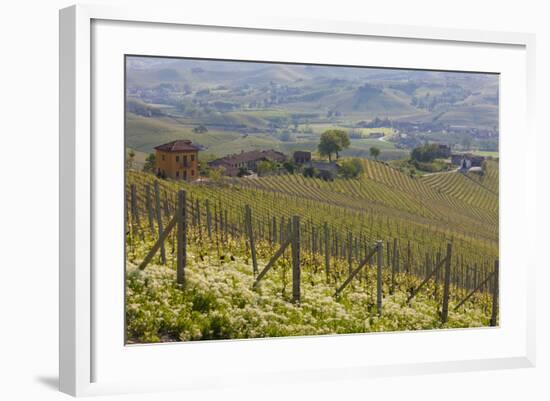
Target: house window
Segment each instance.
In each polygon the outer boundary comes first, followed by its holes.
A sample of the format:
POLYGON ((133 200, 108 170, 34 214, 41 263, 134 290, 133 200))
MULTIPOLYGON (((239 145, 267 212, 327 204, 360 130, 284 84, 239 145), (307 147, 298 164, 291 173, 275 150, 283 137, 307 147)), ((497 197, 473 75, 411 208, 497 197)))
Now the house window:
POLYGON ((179 156, 176 156, 176 162, 179 162, 179 156))
POLYGON ((165 160, 165 156, 163 153, 162 158, 163 162, 165 160))
POLYGON ((194 174, 194 170, 191 170, 191 175, 193 178, 194 174))
POLYGON ((176 177, 179 177, 179 171, 176 171, 176 177))
POLYGON ((194 155, 191 155, 191 162, 194 162, 195 158, 194 160, 194 155))
POLYGON ((184 170, 183 175, 183 179, 186 180, 187 180, 187 172, 188 171, 184 170))

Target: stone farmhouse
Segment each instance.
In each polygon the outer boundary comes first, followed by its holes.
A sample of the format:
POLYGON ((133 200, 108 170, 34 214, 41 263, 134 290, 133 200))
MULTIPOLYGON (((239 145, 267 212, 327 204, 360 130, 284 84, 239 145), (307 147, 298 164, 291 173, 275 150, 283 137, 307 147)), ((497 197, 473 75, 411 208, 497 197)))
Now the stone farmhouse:
POLYGON ((245 152, 241 150, 241 153, 228 155, 224 157, 208 162, 208 165, 212 168, 218 168, 223 167, 225 175, 234 177, 238 175, 239 169, 244 168, 256 172, 257 170, 257 164, 262 161, 270 161, 282 163, 287 160, 286 155, 280 152, 270 149, 272 150, 266 150, 260 151, 256 150, 245 152))
POLYGON ((482 167, 484 160, 485 162, 485 157, 477 155, 456 153, 451 155, 451 163, 458 166, 462 170, 468 170, 475 167, 482 167))
POLYGON ((461 165, 463 160, 467 160, 470 164, 471 166, 469 167, 481 167, 481 166, 485 160, 485 157, 471 154, 472 153, 453 153, 451 156, 451 163, 457 166, 461 165))
POLYGON ((295 151, 293 154, 293 158, 294 162, 296 165, 300 165, 305 164, 311 162, 311 152, 303 151, 295 151))

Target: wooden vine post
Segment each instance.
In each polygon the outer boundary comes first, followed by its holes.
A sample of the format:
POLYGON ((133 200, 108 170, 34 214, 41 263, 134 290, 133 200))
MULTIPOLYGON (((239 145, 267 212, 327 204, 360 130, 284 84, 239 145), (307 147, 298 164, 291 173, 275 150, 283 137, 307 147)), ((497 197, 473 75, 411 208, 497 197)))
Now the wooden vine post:
POLYGON ((338 297, 342 292, 350 283, 362 270, 367 264, 368 263, 370 263, 372 256, 377 252, 377 248, 373 247, 372 251, 368 252, 367 253, 364 258, 359 264, 357 268, 356 268, 352 272, 347 278, 344 282, 336 291, 334 295, 336 297, 338 297))
POLYGON ((229 229, 228 220, 228 213, 227 209, 225 210, 224 211, 224 235, 226 242, 228 238, 229 229))
POLYGON ((492 307, 492 311, 490 323, 490 326, 497 326, 498 314, 499 290, 499 261, 495 260, 493 276, 493 288, 492 307))
POLYGON ((377 304, 376 302, 377 308, 377 312, 379 316, 382 314, 382 275, 383 253, 383 245, 382 241, 377 241, 376 249, 377 251, 377 304))
MULTIPOLYGON (((156 180, 154 184, 155 195, 155 199, 157 219, 158 233, 159 238, 162 236, 163 230, 162 216, 161 211, 160 193, 159 184, 156 180)), ((160 260, 162 264, 166 264, 166 259, 164 241, 160 245, 160 260)))
POLYGON ((348 274, 349 276, 352 272, 352 262, 353 243, 351 230, 348 234, 348 252, 347 256, 348 260, 348 274))
POLYGON ((139 230, 140 223, 138 210, 137 203, 136 187, 134 183, 131 186, 131 210, 133 231, 136 235, 139 230))
POLYGON ((146 204, 149 226, 151 233, 154 233, 154 216, 152 206, 150 190, 150 186, 149 185, 145 185, 146 204))
POLYGON ((170 208, 168 200, 166 191, 164 191, 164 200, 163 202, 165 215, 166 219, 170 219, 171 215, 170 212, 170 208))
POLYGON ((277 237, 277 223, 276 218, 274 215, 272 218, 272 242, 271 240, 272 245, 276 243, 277 237))
POLYGON ((200 204, 199 199, 196 199, 195 206, 196 220, 198 228, 199 233, 202 237, 201 217, 200 206, 200 204))
POLYGON ((205 200, 207 226, 207 230, 209 239, 213 238, 212 237, 212 220, 211 215, 210 204, 208 199, 205 200))
POLYGON ((444 281, 443 304, 442 308, 441 319, 442 323, 446 323, 448 320, 448 309, 449 303, 450 283, 451 269, 452 251, 452 244, 448 242, 447 247, 447 254, 445 260, 444 281))
POLYGON ((330 269, 330 251, 329 234, 328 223, 324 222, 324 240, 325 262, 325 269, 327 282, 329 281, 330 269))
MULTIPOLYGON (((434 281, 435 279, 434 293, 434 297, 435 299, 438 295, 439 283, 439 279, 440 273, 439 275, 439 270, 438 270, 435 272, 434 281)), ((441 263, 441 253, 439 249, 436 255, 436 266, 438 266, 438 269, 441 263)))
POLYGON ((392 271, 391 272, 391 281, 390 294, 394 295, 395 287, 395 278, 397 267, 397 258, 398 256, 397 251, 398 251, 397 247, 398 241, 397 243, 397 238, 394 238, 393 245, 393 254, 391 262, 392 271))
POLYGON ((410 240, 408 240, 407 247, 407 258, 406 271, 407 273, 411 273, 411 265, 412 261, 411 254, 411 247, 410 240))
POLYGON ((300 303, 300 281, 301 277, 300 264, 300 220, 299 216, 292 216, 292 241, 291 245, 292 259, 292 299, 294 303, 300 303))
POLYGON ((255 277, 258 274, 257 257, 256 253, 254 235, 253 231, 252 218, 252 212, 250 206, 246 204, 245 209, 245 227, 247 231, 247 234, 249 238, 249 243, 250 247, 253 266, 253 273, 255 277))
POLYGON ((176 219, 177 217, 177 283, 181 284, 185 283, 186 252, 187 244, 187 236, 186 201, 186 193, 183 189, 178 192, 177 214, 176 219))

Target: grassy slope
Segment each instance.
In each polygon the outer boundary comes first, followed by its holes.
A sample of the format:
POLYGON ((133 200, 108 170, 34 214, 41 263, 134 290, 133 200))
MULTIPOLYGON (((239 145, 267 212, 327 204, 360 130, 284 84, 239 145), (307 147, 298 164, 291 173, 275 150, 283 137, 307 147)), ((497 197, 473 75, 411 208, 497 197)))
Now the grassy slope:
MULTIPOLYGON (((223 131, 210 128, 208 132, 198 134, 191 131, 196 125, 192 120, 166 117, 143 117, 128 112, 127 119, 127 146, 139 153, 145 153, 152 152, 154 146, 177 139, 185 138, 207 147, 201 154, 219 157, 232 153, 237 153, 241 151, 273 149, 278 150, 290 155, 294 150, 303 150, 316 152, 320 134, 327 129, 336 128, 349 129, 337 124, 315 124, 307 125, 313 133, 295 133, 296 140, 291 142, 280 141, 276 136, 256 133, 248 134, 242 134, 231 130, 223 131)), ((390 136, 392 130, 388 128, 367 129, 363 128, 354 130, 362 133, 365 137, 361 139, 351 139, 350 147, 343 152, 343 156, 369 157, 369 149, 373 146, 382 149, 380 160, 403 158, 409 151, 396 149, 393 143, 367 137, 370 132, 383 132, 390 136)), ((263 119, 286 115, 275 110, 250 112, 228 113, 232 115, 231 122, 243 122, 254 124, 260 129, 266 125, 263 119)), ((298 128, 303 129, 307 127, 303 125, 298 128)))
POLYGON ((280 141, 266 135, 244 135, 235 132, 210 130, 206 133, 194 133, 191 125, 187 126, 176 123, 173 119, 167 118, 151 118, 143 117, 128 113, 127 120, 127 146, 140 152, 149 153, 157 145, 177 139, 189 139, 206 147, 204 153, 212 154, 217 156, 255 149, 260 149, 279 148, 280 141))

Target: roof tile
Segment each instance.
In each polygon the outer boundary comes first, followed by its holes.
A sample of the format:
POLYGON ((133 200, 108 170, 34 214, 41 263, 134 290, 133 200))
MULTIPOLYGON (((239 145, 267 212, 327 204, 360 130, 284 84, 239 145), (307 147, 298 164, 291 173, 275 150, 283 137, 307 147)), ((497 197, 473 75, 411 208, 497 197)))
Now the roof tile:
POLYGON ((154 148, 154 149, 162 151, 171 152, 194 151, 200 151, 199 147, 192 144, 191 140, 175 140, 170 142, 160 145, 154 148))

